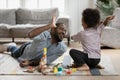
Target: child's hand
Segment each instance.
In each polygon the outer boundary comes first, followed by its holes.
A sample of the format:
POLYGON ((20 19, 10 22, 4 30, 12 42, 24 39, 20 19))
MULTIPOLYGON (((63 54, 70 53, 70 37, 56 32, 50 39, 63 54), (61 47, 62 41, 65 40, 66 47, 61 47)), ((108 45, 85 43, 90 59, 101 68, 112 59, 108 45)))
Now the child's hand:
POLYGON ((110 20, 114 19, 115 16, 113 15, 110 15, 109 17, 108 15, 103 23, 105 27, 106 26, 110 20))
POLYGON ((113 20, 115 16, 113 15, 109 16, 107 16, 106 19, 108 21, 113 20))

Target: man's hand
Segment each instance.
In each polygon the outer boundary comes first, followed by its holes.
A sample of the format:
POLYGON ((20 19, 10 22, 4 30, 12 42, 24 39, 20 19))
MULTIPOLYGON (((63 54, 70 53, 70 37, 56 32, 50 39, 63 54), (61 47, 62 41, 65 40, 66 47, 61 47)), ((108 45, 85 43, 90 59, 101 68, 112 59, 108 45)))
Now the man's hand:
POLYGON ((51 29, 52 28, 56 27, 56 16, 52 16, 52 21, 50 25, 51 29))
POLYGON ((20 65, 22 67, 23 67, 29 66, 29 61, 27 60, 25 60, 21 62, 20 65))
POLYGON ((109 17, 108 15, 103 23, 105 26, 107 25, 109 21, 113 20, 115 16, 114 15, 110 15, 109 17))

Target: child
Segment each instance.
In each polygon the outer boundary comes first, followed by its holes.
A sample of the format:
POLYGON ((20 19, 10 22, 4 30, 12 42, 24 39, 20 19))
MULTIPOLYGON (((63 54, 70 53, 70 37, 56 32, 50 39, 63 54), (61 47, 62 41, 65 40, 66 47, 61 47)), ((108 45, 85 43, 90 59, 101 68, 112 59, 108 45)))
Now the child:
POLYGON ((114 18, 114 16, 108 16, 103 23, 100 23, 100 14, 98 10, 96 9, 95 9, 88 8, 84 10, 82 14, 82 24, 84 31, 82 31, 77 34, 73 36, 72 37, 73 40, 76 41, 81 41, 82 47, 83 48, 83 52, 75 49, 71 49, 69 55, 70 53, 70 55, 74 61, 74 65, 70 67, 75 67, 79 70, 89 70, 89 68, 97 67, 102 68, 104 67, 98 66, 98 65, 100 61, 101 56, 100 51, 100 37, 102 30, 104 27, 105 26, 106 26, 108 22, 114 18))

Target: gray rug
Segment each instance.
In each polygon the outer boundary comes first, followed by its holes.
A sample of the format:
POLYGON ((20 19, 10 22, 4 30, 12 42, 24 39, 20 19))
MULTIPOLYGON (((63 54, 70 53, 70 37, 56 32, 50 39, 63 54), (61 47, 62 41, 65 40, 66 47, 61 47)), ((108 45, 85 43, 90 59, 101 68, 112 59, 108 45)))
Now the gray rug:
MULTIPOLYGON (((13 58, 9 55, 7 54, 0 54, 0 75, 41 75, 41 72, 40 74, 37 70, 33 73, 29 73, 23 71, 27 68, 22 68, 20 67, 18 62, 13 58)), ((90 71, 78 71, 71 74, 71 75, 75 76, 82 75, 118 75, 114 68, 114 67, 109 56, 102 56, 100 64, 106 68, 104 69, 90 69, 90 71)), ((72 63, 72 59, 71 58, 68 54, 65 54, 59 58, 55 61, 54 60, 53 64, 62 63, 62 66, 65 67, 65 66, 70 64, 72 63)), ((49 75, 54 75, 53 73, 49 73, 49 75)), ((63 75, 66 75, 64 71, 63 75)), ((66 53, 68 53, 67 51, 66 53)))

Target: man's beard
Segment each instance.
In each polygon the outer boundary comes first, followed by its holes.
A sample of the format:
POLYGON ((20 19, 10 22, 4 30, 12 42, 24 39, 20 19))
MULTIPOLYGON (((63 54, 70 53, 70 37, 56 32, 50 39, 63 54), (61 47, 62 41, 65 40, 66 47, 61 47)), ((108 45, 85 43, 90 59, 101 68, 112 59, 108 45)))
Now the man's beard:
POLYGON ((57 42, 61 42, 63 40, 59 38, 58 33, 57 33, 55 34, 54 35, 55 39, 57 42))

